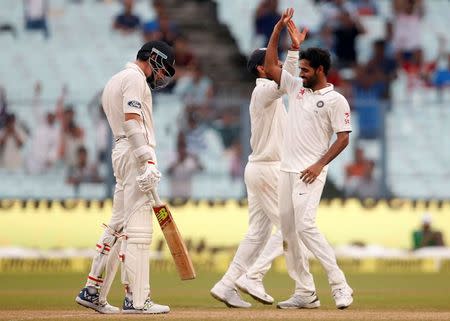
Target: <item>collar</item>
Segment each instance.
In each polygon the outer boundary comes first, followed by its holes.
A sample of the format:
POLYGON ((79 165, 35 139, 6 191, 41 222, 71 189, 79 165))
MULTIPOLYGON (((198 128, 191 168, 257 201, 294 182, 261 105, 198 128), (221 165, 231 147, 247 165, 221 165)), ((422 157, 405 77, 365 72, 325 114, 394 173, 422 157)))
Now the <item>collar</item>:
POLYGON ((270 82, 271 82, 273 81, 266 78, 257 78, 256 81, 256 85, 262 84, 270 82))
POLYGON ((334 90, 334 85, 330 83, 327 83, 327 86, 319 90, 317 90, 312 93, 317 94, 323 95, 329 92, 334 90))
POLYGON ((145 78, 146 78, 146 77, 143 71, 139 66, 132 62, 128 62, 125 67, 128 69, 129 67, 129 69, 133 69, 137 71, 145 78))

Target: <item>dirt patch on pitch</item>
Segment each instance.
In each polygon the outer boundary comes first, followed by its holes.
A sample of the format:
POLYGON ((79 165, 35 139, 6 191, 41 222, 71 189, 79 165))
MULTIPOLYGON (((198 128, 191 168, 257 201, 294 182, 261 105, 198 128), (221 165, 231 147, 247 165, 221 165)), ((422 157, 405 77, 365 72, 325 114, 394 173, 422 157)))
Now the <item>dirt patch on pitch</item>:
POLYGON ((218 309, 176 309, 168 314, 162 315, 103 315, 88 311, 78 310, 28 310, 18 311, 16 310, 0 311, 0 321, 20 321, 43 320, 49 321, 58 320, 67 320, 71 321, 86 320, 124 320, 149 319, 149 318, 161 320, 219 320, 223 321, 228 320, 232 321, 245 320, 286 320, 339 321, 343 320, 362 321, 421 321, 425 320, 434 321, 445 321, 450 320, 450 312, 443 312, 400 310, 361 310, 351 309, 342 311, 336 310, 290 310, 262 309, 258 310, 218 309))

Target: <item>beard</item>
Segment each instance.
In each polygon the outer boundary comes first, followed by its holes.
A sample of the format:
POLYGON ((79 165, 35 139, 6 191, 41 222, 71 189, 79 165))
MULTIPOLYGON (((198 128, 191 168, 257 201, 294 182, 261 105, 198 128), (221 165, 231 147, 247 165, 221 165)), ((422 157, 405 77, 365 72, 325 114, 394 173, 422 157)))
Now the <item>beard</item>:
POLYGON ((303 87, 307 88, 311 88, 315 87, 318 81, 318 78, 316 74, 314 74, 314 75, 307 79, 304 79, 303 82, 303 87))

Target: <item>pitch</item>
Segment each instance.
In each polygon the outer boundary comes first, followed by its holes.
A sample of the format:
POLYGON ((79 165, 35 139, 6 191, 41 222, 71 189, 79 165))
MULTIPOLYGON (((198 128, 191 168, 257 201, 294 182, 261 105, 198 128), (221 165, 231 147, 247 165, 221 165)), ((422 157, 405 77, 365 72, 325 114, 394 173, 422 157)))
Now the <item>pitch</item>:
MULTIPOLYGON (((305 320, 422 320, 450 320, 450 304, 448 290, 450 286, 450 275, 445 273, 435 274, 402 274, 398 273, 382 274, 348 274, 349 282, 355 290, 355 302, 348 310, 340 311, 334 307, 325 275, 321 274, 315 275, 317 289, 322 305, 318 310, 278 310, 273 306, 263 306, 246 295, 242 296, 253 304, 253 308, 244 310, 227 308, 209 296, 209 290, 220 277, 219 273, 200 271, 196 280, 188 281, 180 281, 174 272, 152 271, 151 280, 154 301, 169 305, 172 310, 169 314, 156 316, 129 316, 119 315, 111 316, 101 315, 76 305, 74 298, 83 284, 85 274, 51 273, 1 273, 0 278, 0 320, 131 320, 149 318, 168 320, 305 320)), ((285 274, 269 272, 265 280, 266 289, 278 300, 286 299, 292 293, 293 285, 289 277, 285 274)), ((123 292, 117 279, 109 300, 112 305, 120 306, 123 298, 123 292)))

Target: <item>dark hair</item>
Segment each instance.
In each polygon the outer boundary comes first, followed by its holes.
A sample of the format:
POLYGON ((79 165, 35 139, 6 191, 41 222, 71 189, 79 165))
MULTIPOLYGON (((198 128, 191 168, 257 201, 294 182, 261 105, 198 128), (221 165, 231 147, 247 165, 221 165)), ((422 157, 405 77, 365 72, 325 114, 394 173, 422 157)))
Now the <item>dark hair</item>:
POLYGON ((325 74, 326 75, 327 75, 331 65, 331 60, 329 51, 319 48, 308 48, 308 49, 300 52, 300 60, 303 59, 308 60, 311 67, 315 69, 316 69, 320 66, 323 66, 323 70, 325 74))

